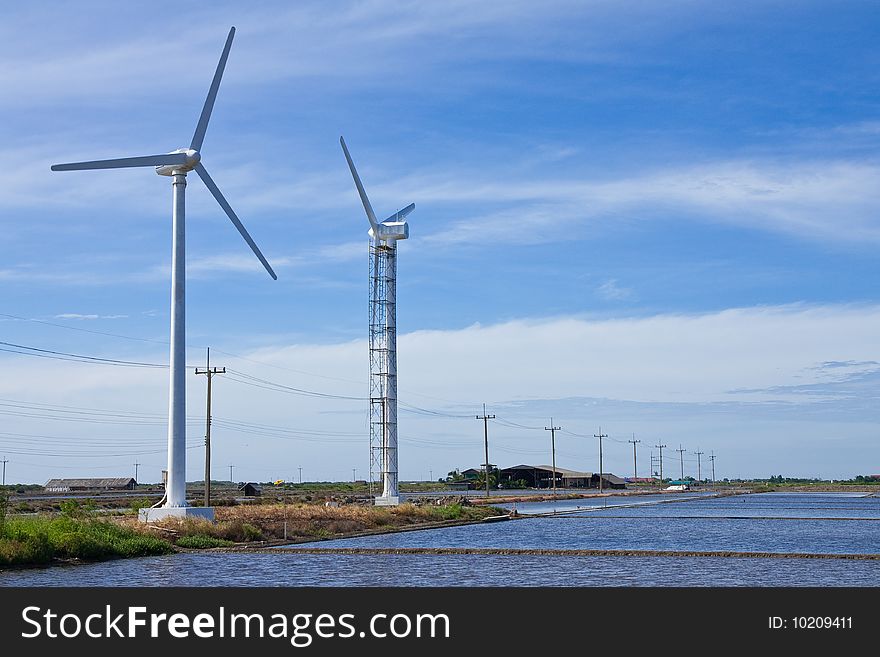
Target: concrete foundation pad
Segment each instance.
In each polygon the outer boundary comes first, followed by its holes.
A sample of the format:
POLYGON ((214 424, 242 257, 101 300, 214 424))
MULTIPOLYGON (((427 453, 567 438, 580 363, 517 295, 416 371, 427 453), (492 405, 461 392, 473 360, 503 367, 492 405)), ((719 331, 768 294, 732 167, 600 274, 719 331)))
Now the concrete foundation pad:
POLYGON ((374 506, 395 506, 400 504, 400 496, 377 496, 374 500, 374 506))
POLYGON ((139 510, 139 521, 148 523, 164 520, 167 518, 185 518, 189 517, 207 519, 205 520, 214 521, 214 509, 211 507, 160 507, 156 508, 143 508, 139 510))

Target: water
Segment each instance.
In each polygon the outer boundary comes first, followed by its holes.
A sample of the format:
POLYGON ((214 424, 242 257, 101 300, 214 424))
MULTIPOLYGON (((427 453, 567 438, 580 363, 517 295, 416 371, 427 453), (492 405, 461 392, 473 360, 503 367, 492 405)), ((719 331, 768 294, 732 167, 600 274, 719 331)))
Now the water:
MULTIPOLYGON (((880 499, 839 495, 763 494, 716 498, 678 497, 676 502, 656 504, 658 497, 630 498, 628 504, 641 504, 627 508, 594 506, 590 510, 502 523, 475 525, 322 542, 321 547, 407 548, 434 547, 464 548, 581 549, 767 552, 777 553, 862 554, 880 552, 880 499)), ((518 513, 551 511, 551 503, 518 504, 518 513)), ((571 500, 556 503, 556 511, 573 511, 586 500, 571 500)))
MULTIPOLYGON (((554 586, 880 586, 880 561, 846 559, 497 555, 441 555, 407 554, 375 555, 308 554, 285 548, 274 553, 242 554, 184 554, 83 565, 0 573, 0 586, 554 586)), ((574 510, 573 514, 322 542, 315 546, 388 548, 427 547, 675 550, 834 554, 880 554, 880 499, 838 494, 767 494, 708 499, 684 494, 675 503, 655 503, 670 496, 620 497, 606 508, 593 499, 557 502, 556 511, 574 510)), ((545 503, 516 504, 519 513, 549 511, 545 503)))

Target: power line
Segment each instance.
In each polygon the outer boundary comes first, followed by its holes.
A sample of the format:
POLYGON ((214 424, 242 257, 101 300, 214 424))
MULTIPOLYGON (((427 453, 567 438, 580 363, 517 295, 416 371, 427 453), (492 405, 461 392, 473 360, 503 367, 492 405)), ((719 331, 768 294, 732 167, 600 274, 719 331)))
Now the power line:
POLYGON ((32 318, 27 318, 4 313, 0 313, 0 317, 5 317, 22 321, 31 322, 54 327, 93 334, 130 340, 154 343, 158 344, 169 345, 168 341, 135 337, 83 328, 65 325, 32 318))
MULTIPOLYGON (((0 341, 0 351, 5 352, 64 361, 119 366, 164 369, 168 368, 167 364, 107 358, 47 349, 0 341)), ((231 381, 273 391, 311 397, 352 401, 368 401, 370 398, 348 395, 340 395, 285 385, 230 368, 227 372, 231 381)), ((423 415, 456 418, 467 418, 471 416, 424 408, 403 402, 398 402, 405 411, 423 415)), ((140 340, 146 340, 96 331, 85 330, 86 332, 140 340)), ((280 368, 308 375, 322 376, 289 368, 280 368)), ((54 326, 62 326, 39 320, 32 320, 54 326)), ((0 315, 30 321, 16 316, 0 314, 0 315)), ((232 354, 231 356, 245 360, 253 360, 232 354)), ((272 365, 258 361, 251 361, 265 365, 272 365)), ((347 379, 337 379, 342 381, 353 382, 347 379)), ((220 350, 214 350, 223 353, 227 353, 220 350)))
POLYGON ((11 348, 4 348, 0 347, 0 351, 23 355, 69 361, 119 366, 124 366, 150 368, 167 368, 167 365, 162 364, 104 358, 45 349, 1 341, 0 345, 11 348))
POLYGON ((230 380, 260 388, 304 396, 331 399, 359 401, 368 401, 368 397, 360 397, 341 395, 326 393, 288 386, 250 375, 228 367, 227 372, 230 376, 230 380))
POLYGON ((536 426, 538 427, 524 425, 507 420, 503 419, 496 419, 495 422, 504 426, 513 428, 517 428, 527 430, 542 430, 544 427, 536 426))

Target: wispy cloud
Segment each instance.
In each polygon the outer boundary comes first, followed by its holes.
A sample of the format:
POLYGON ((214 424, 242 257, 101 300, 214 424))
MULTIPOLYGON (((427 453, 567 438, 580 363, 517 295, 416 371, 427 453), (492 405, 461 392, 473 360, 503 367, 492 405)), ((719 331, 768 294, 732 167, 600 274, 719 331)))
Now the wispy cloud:
MULTIPOLYGON (((192 257, 187 261, 187 274, 198 277, 217 272, 265 272, 263 266, 255 256, 249 252, 241 254, 217 254, 208 256, 192 257)), ((272 257, 270 263, 275 270, 297 264, 295 259, 282 257, 272 257)))
POLYGON ((498 172, 496 179, 486 173, 461 176, 434 174, 415 176, 395 181, 395 188, 412 189, 412 197, 425 204, 475 204, 483 210, 469 210, 469 216, 456 219, 430 240, 450 242, 473 241, 477 236, 506 241, 555 241, 582 234, 571 229, 600 230, 615 223, 650 222, 684 218, 696 222, 720 223, 785 234, 801 239, 851 243, 880 242, 880 191, 874 183, 880 176, 880 165, 871 162, 750 160, 746 161, 713 161, 702 164, 651 171, 624 172, 604 179, 543 178, 533 175, 516 179, 498 172), (490 209, 500 204, 509 206, 501 209, 490 209))
POLYGON ((616 279, 609 279, 602 283, 596 290, 599 296, 607 300, 618 301, 632 298, 633 292, 631 288, 621 287, 616 279))
POLYGON ((86 314, 76 313, 63 313, 52 316, 56 319, 85 320, 123 319, 129 317, 129 315, 120 314, 112 315, 86 314))
MULTIPOLYGON (((61 98, 96 105, 135 94, 139 100, 152 93, 172 94, 206 84, 230 23, 240 28, 235 61, 231 62, 226 85, 250 85, 275 80, 346 80, 353 84, 403 85, 422 67, 451 66, 463 59, 480 58, 489 61, 515 56, 570 61, 609 61, 621 56, 621 44, 642 41, 650 34, 661 35, 680 30, 683 21, 707 22, 713 13, 707 8, 693 13, 686 2, 667 3, 663 12, 649 3, 629 2, 550 0, 538 5, 520 0, 478 3, 461 0, 439 3, 370 1, 335 3, 333 12, 327 12, 325 3, 315 1, 272 7, 254 7, 243 15, 235 3, 213 3, 210 10, 154 2, 125 32, 107 30, 105 23, 87 19, 89 12, 60 7, 49 17, 40 11, 38 20, 25 7, 15 12, 19 22, 38 22, 43 36, 39 44, 29 37, 31 30, 4 30, 0 53, 7 64, 0 73, 0 83, 6 92, 0 105, 43 102, 54 103, 61 98), (188 62, 174 76, 157 75, 157 61, 188 62), (166 23, 166 12, 179 11, 180 27, 166 23)), ((469 77, 459 74, 453 84, 462 85, 469 77)), ((91 11, 99 11, 103 3, 94 3, 91 11)))

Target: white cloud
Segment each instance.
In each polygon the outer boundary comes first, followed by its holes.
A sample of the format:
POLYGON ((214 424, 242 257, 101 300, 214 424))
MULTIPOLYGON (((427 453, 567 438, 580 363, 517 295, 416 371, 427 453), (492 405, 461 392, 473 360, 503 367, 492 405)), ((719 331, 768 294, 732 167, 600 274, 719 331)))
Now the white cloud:
MULTIPOLYGON (((524 320, 453 330, 417 331, 399 337, 399 392, 402 402, 470 417, 485 400, 499 416, 539 425, 551 414, 572 431, 581 432, 600 419, 614 433, 630 430, 652 435, 674 435, 726 453, 727 462, 751 473, 755 467, 745 445, 759 446, 769 460, 796 435, 803 453, 824 454, 827 439, 841 433, 860 446, 875 432, 869 411, 878 395, 874 361, 880 318, 880 306, 794 306, 731 309, 713 313, 599 320, 577 317, 524 320), (836 375, 843 384, 855 380, 836 394, 828 375, 828 363, 844 363, 850 379, 836 375)), ((214 406, 217 417, 311 431, 356 434, 340 442, 336 437, 288 440, 218 429, 218 458, 242 465, 243 476, 267 477, 283 463, 306 463, 314 476, 345 478, 344 468, 334 475, 330 464, 361 465, 366 436, 366 402, 287 395, 239 383, 232 374, 214 383, 214 406)), ((162 414, 166 409, 167 372, 76 364, 4 355, 0 397, 66 405, 162 414)), ((357 398, 367 397, 367 348, 363 339, 337 344, 297 344, 268 347, 245 354, 247 361, 217 351, 217 365, 297 388, 357 398)), ((455 466, 479 457, 470 441, 473 427, 463 419, 414 415, 400 411, 407 471, 427 463, 455 466)), ((32 418, 6 417, 5 430, 33 434, 84 431, 93 435, 119 435, 121 442, 134 431, 113 426, 67 424, 32 418)), ((543 449, 543 437, 499 427, 494 435, 500 449, 543 449)), ((204 397, 203 382, 187 376, 189 405, 195 439, 204 397)), ((128 358, 161 363, 167 356, 162 348, 128 358)), ((592 451, 571 437, 565 450, 592 459, 592 451)), ((161 437, 162 426, 135 431, 161 437)), ((190 351, 193 363, 204 358, 200 350, 190 351)), ((191 461, 191 476, 198 476, 198 459, 191 461)), ((628 466, 621 452, 619 470, 628 466)))

